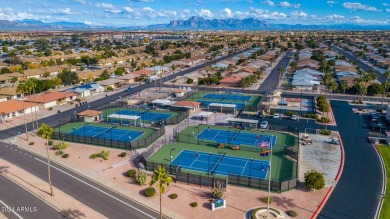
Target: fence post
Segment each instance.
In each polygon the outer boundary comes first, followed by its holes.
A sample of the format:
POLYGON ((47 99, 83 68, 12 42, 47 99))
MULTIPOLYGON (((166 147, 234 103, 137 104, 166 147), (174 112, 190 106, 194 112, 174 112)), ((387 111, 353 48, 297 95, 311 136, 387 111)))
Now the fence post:
POLYGON ((187 180, 188 186, 190 182, 189 181, 189 173, 187 171, 187 180))

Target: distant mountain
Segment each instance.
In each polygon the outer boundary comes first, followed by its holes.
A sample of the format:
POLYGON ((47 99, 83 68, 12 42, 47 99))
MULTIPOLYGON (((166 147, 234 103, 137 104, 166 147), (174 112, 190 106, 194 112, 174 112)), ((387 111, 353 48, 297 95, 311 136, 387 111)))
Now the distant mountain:
POLYGON ((201 31, 208 30, 232 30, 230 31, 245 30, 253 31, 260 30, 283 30, 287 31, 300 30, 390 30, 390 25, 364 25, 348 24, 326 25, 307 25, 297 24, 293 25, 287 24, 276 24, 251 18, 241 19, 206 19, 201 17, 193 16, 186 20, 173 20, 166 24, 155 24, 147 26, 131 26, 123 27, 101 26, 95 26, 74 22, 63 22, 45 23, 41 21, 30 19, 15 21, 0 20, 0 31, 15 30, 113 30, 124 31, 147 30, 151 31, 156 30, 169 30, 173 31, 178 30, 197 30, 201 31))

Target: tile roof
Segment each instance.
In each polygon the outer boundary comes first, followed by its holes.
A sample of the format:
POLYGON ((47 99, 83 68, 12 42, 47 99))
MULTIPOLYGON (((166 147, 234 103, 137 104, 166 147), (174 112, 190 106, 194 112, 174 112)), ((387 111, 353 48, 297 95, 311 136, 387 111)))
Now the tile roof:
POLYGON ((220 79, 220 83, 237 83, 241 81, 241 78, 236 76, 231 76, 233 77, 229 77, 223 78, 221 81, 220 79))
POLYGON ((143 75, 141 74, 150 75, 154 72, 151 70, 145 69, 142 69, 132 72, 132 74, 143 75))
POLYGON ((183 100, 185 101, 178 101, 173 105, 178 106, 185 106, 194 107, 198 107, 200 104, 200 102, 192 101, 187 101, 183 100))
POLYGON ((62 99, 73 96, 76 96, 76 94, 71 92, 61 92, 56 91, 52 92, 48 92, 42 93, 35 95, 33 95, 27 98, 26 101, 30 102, 41 103, 46 103, 62 99))
POLYGON ((82 116, 83 116, 91 117, 96 116, 104 113, 102 111, 90 110, 86 110, 84 111, 83 111, 77 114, 77 115, 82 116))
POLYGON ((23 101, 13 100, 7 100, 9 101, 0 102, 0 114, 5 114, 14 112, 19 111, 24 109, 22 108, 28 109, 26 108, 31 108, 35 106, 37 106, 37 104, 26 102, 24 104, 24 108, 23 105, 23 101))

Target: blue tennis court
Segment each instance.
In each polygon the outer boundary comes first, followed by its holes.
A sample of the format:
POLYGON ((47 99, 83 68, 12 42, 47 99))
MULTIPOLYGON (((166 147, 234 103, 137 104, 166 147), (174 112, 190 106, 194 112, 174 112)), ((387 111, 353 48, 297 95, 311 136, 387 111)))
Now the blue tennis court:
POLYGON ((273 136, 257 134, 235 131, 212 129, 208 129, 206 128, 196 137, 203 140, 209 140, 214 141, 220 143, 230 143, 236 145, 245 145, 257 147, 270 147, 274 148, 277 138, 276 136, 273 136))
POLYGON ((198 152, 189 150, 182 150, 175 158, 170 164, 176 166, 181 166, 181 168, 190 170, 199 171, 207 173, 226 175, 232 174, 233 175, 249 177, 261 179, 266 179, 268 170, 268 166, 269 162, 265 161, 254 160, 230 156, 224 156, 221 154, 211 154, 202 152, 198 152))
POLYGON ((95 126, 90 126, 86 125, 88 126, 83 126, 70 132, 69 134, 76 135, 84 137, 91 137, 101 139, 110 139, 108 140, 127 142, 136 140, 137 138, 143 134, 142 132, 130 130, 126 130, 120 129, 110 128, 95 126))
POLYGON ((253 97, 251 96, 244 95, 242 94, 235 94, 231 93, 227 94, 216 94, 210 93, 205 95, 201 98, 209 99, 213 99, 228 100, 237 100, 248 101, 253 97))
POLYGON ((143 111, 127 109, 125 110, 120 110, 115 112, 115 114, 124 115, 136 116, 140 116, 142 121, 159 121, 164 120, 172 116, 173 116, 173 114, 167 113, 154 112, 146 111, 147 110, 143 111))

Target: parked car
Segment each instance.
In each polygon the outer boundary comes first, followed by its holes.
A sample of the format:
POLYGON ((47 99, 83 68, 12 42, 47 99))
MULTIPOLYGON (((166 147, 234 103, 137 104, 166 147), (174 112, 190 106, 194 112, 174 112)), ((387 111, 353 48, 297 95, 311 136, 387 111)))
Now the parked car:
POLYGON ((297 120, 298 116, 297 118, 297 115, 291 115, 290 119, 293 120, 297 120))
POLYGON ((384 126, 378 121, 376 119, 375 121, 370 123, 370 128, 373 129, 380 129, 384 126))
POLYGON ((262 123, 261 121, 260 128, 263 129, 267 129, 268 127, 268 121, 263 121, 262 123))
POLYGON ((129 92, 133 91, 133 88, 129 87, 125 90, 125 92, 129 92))
POLYGON ((264 118, 264 116, 263 112, 257 112, 259 113, 255 116, 258 118, 264 118))
POLYGON ((273 117, 275 119, 279 119, 280 118, 280 114, 274 114, 273 117))

